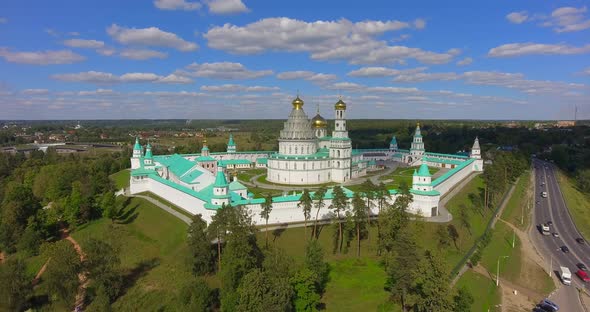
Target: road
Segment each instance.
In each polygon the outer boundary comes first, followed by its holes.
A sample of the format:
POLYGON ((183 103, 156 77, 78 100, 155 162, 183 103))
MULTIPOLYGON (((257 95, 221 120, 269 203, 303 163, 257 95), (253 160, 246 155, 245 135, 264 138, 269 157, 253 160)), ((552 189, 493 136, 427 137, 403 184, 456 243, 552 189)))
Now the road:
POLYGON ((565 311, 585 311, 580 302, 577 288, 589 288, 574 274, 578 270, 577 263, 583 263, 587 265, 590 258, 590 245, 577 243, 576 239, 581 237, 574 224, 568 210, 557 181, 557 169, 553 164, 535 159, 533 162, 535 174, 535 204, 533 216, 534 225, 531 230, 531 237, 534 243, 546 260, 547 269, 559 277, 560 266, 567 266, 572 273, 572 286, 561 286, 551 298, 565 311), (542 235, 538 229, 538 225, 552 220, 553 224, 550 228, 552 233, 558 233, 559 237, 542 235), (570 251, 565 254, 560 248, 566 245, 570 251), (541 193, 547 191, 547 198, 542 198, 541 193))

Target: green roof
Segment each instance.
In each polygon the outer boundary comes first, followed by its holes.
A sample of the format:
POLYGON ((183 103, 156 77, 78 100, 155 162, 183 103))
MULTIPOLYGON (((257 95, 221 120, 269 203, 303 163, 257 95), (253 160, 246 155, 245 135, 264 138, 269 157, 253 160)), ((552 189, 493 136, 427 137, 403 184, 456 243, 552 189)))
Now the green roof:
POLYGON ((470 157, 462 155, 454 154, 444 154, 440 153, 426 152, 425 155, 430 156, 447 157, 452 158, 467 159, 470 157))
POLYGON ((374 160, 370 160, 369 163, 369 165, 376 165, 376 161, 374 160))
POLYGON ((451 164, 458 165, 464 162, 464 160, 449 159, 434 157, 422 157, 423 161, 438 163, 451 164))
POLYGON ((395 136, 393 136, 390 142, 390 145, 397 145, 397 141, 395 136))
POLYGON ((210 156, 200 156, 195 159, 198 162, 215 161, 216 161, 216 159, 210 156))
POLYGON ((328 141, 332 139, 332 137, 330 136, 323 136, 325 137, 321 137, 320 140, 323 141, 328 141))
POLYGON ((193 167, 195 163, 177 154, 172 155, 168 157, 161 156, 156 157, 155 161, 159 162, 164 166, 168 168, 173 174, 179 177, 183 175, 193 167))
POLYGON ((431 186, 435 187, 456 173, 460 170, 473 163, 474 159, 468 159, 456 167, 448 171, 433 181, 432 180, 431 186))
POLYGON ((180 178, 181 181, 189 184, 193 183, 195 180, 203 174, 203 172, 197 169, 194 170, 187 174, 182 175, 180 178))
POLYGON ((140 176, 151 175, 156 174, 156 171, 143 168, 142 166, 141 168, 135 169, 131 171, 131 176, 140 176))
POLYGON ((420 167, 418 171, 418 176, 425 177, 430 177, 431 175, 429 171, 428 167, 425 162, 420 167))
POLYGON ((145 159, 146 158, 153 158, 152 150, 151 149, 151 145, 148 143, 146 147, 145 159))
POLYGON ((257 158, 256 161, 256 163, 261 164, 262 164, 266 165, 268 161, 268 158, 257 158))
POLYGON ((229 139, 229 140, 227 145, 230 146, 235 146, 234 139, 233 141, 233 136, 230 132, 229 139))
POLYGON ((205 145, 204 145, 201 150, 202 151, 209 151, 209 148, 205 145))
POLYGON ((226 178, 225 175, 222 170, 218 170, 214 184, 215 187, 224 187, 228 186, 228 183, 226 178))
POLYGON ((324 149, 320 149, 317 153, 308 155, 295 155, 297 156, 291 155, 278 154, 273 154, 268 158, 275 159, 291 159, 296 160, 317 159, 325 159, 329 157, 329 153, 328 151, 324 151, 324 149))
POLYGON ((139 139, 136 137, 134 148, 134 150, 142 150, 142 148, 139 142, 139 139))
POLYGON ((229 183, 229 189, 230 191, 241 190, 247 189, 247 187, 242 184, 237 180, 236 180, 229 183))

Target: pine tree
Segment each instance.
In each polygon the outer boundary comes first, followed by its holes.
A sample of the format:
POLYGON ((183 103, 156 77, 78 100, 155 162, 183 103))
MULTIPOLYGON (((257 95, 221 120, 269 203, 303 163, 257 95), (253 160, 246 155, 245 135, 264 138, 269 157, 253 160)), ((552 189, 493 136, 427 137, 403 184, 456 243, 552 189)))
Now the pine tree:
POLYGON ((314 223, 314 227, 313 234, 316 239, 318 239, 317 225, 318 221, 319 215, 320 210, 325 206, 324 199, 327 190, 325 186, 323 186, 316 190, 313 196, 313 200, 315 201, 315 208, 317 209, 316 213, 316 217, 314 223))
POLYGON ((360 257, 360 252, 361 254, 360 247, 360 242, 362 234, 366 232, 366 228, 368 220, 366 217, 367 210, 366 209, 365 203, 358 193, 355 194, 352 200, 352 215, 356 230, 357 246, 357 257, 360 257))
POLYGON ((323 292, 323 291, 328 280, 329 269, 328 265, 324 260, 324 255, 323 250, 320 244, 317 240, 311 240, 306 244, 304 263, 304 267, 315 273, 316 280, 315 283, 319 293, 323 292))
POLYGON ((425 312, 432 311, 453 312, 453 303, 449 283, 449 273, 446 265, 441 255, 430 251, 426 251, 420 260, 416 269, 416 274, 412 284, 413 296, 415 302, 414 307, 416 311, 425 312))
POLYGON ((338 251, 341 252, 343 239, 343 234, 342 223, 340 219, 340 213, 345 211, 348 205, 348 200, 344 192, 340 186, 336 186, 333 188, 332 195, 333 195, 332 202, 330 209, 336 213, 336 222, 338 222, 338 236, 339 246, 338 251))
POLYGON ((263 219, 265 219, 265 245, 267 249, 268 247, 268 220, 270 216, 270 214, 272 210, 272 196, 269 194, 265 196, 265 201, 261 205, 261 212, 260 214, 263 219))
POLYGON ((311 214, 311 210, 313 205, 313 201, 308 190, 309 189, 304 189, 304 190, 299 200, 298 207, 299 208, 303 210, 304 218, 305 222, 304 227, 306 241, 308 239, 307 234, 307 222, 310 218, 311 214))
POLYGON ((212 262, 211 241, 207 236, 207 225, 200 214, 198 214, 192 217, 192 222, 188 229, 188 235, 187 242, 191 258, 192 270, 195 275, 202 275, 212 271, 212 262))

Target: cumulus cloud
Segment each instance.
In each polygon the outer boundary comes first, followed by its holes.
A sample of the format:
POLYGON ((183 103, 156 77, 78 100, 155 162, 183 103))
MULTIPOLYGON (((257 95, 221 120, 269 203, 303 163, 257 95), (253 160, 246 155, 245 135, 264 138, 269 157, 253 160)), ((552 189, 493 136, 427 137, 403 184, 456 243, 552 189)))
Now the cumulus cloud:
POLYGON ((35 95, 48 94, 49 92, 49 90, 47 89, 24 89, 26 90, 22 90, 21 93, 29 95, 35 95))
POLYGON ((321 84, 329 82, 337 79, 337 76, 332 74, 317 73, 310 71, 289 71, 287 72, 282 72, 277 74, 277 78, 283 80, 289 80, 302 79, 316 83, 321 84))
POLYGON ((156 27, 142 28, 130 28, 118 26, 116 23, 107 28, 107 33, 116 41, 122 44, 128 45, 149 46, 156 46, 172 48, 185 52, 198 50, 197 44, 190 42, 184 40, 175 34, 170 32, 163 31, 156 27))
POLYGON ((525 43, 514 43, 506 44, 490 49, 487 56, 494 57, 510 57, 526 55, 563 55, 582 54, 590 52, 590 43, 580 47, 578 47, 562 44, 544 44, 529 42, 525 43))
POLYGON ((204 2, 209 8, 209 12, 213 14, 217 14, 221 15, 230 14, 245 13, 251 11, 246 6, 241 0, 209 0, 204 2))
POLYGON ((281 89, 277 87, 259 86, 248 86, 232 84, 225 84, 223 85, 218 85, 202 86, 199 88, 203 91, 214 92, 266 92, 279 90, 281 89))
POLYGON ((0 57, 3 57, 7 62, 37 65, 69 64, 84 61, 86 58, 69 50, 50 50, 42 51, 20 52, 11 51, 6 48, 0 47, 0 57))
POLYGON ((111 73, 92 71, 88 71, 88 72, 57 74, 51 76, 52 79, 69 82, 74 82, 89 83, 101 85, 115 84, 120 83, 159 83, 182 84, 192 83, 191 79, 184 77, 179 77, 173 74, 166 76, 162 76, 152 73, 126 73, 120 76, 111 73))
POLYGON ((257 54, 270 51, 295 52, 309 52, 313 60, 333 60, 338 59, 347 61, 353 64, 372 64, 402 62, 406 59, 415 59, 423 63, 434 64, 448 63, 460 50, 454 49, 440 53, 402 46, 389 46, 386 41, 376 39, 385 33, 410 27, 409 23, 397 21, 366 21, 354 23, 348 20, 307 22, 286 17, 268 18, 243 26, 228 24, 211 28, 203 35, 208 41, 209 47, 237 54, 257 54))
POLYGON ((506 16, 507 20, 515 24, 520 24, 524 22, 528 19, 528 13, 525 11, 521 11, 519 12, 512 12, 507 15, 506 16))
POLYGON ((414 27, 417 29, 424 29, 426 26, 426 21, 423 19, 419 19, 421 18, 414 20, 414 27))
POLYGON ((510 22, 518 24, 525 22, 538 22, 538 25, 542 27, 551 27, 556 33, 581 31, 590 28, 590 18, 586 17, 587 10, 586 6, 580 8, 572 7, 561 7, 554 10, 549 14, 538 13, 531 16, 526 11, 518 12, 513 12, 507 15, 506 17, 510 22))
POLYGON ((382 77, 393 76, 405 73, 414 73, 421 72, 427 69, 427 67, 422 67, 407 69, 400 70, 391 68, 381 67, 364 67, 350 72, 346 75, 353 77, 382 77))
POLYGON ((145 60, 153 58, 158 58, 162 59, 167 58, 168 54, 163 52, 147 49, 127 49, 120 52, 119 55, 124 58, 136 60, 145 60))
POLYGON ((204 63, 200 64, 194 63, 187 66, 186 69, 185 74, 193 77, 200 77, 216 79, 253 79, 274 74, 272 70, 250 70, 240 63, 228 62, 217 62, 215 63, 204 63))
POLYGON ((456 63, 459 66, 466 66, 472 64, 473 60, 471 57, 467 57, 461 60, 456 63))
POLYGON ((198 10, 202 7, 201 3, 197 2, 191 2, 183 0, 155 0, 154 5, 158 8, 164 10, 182 10, 189 11, 198 10))
POLYGON ((96 89, 98 90, 84 91, 80 91, 79 90, 78 95, 84 96, 99 95, 113 95, 117 93, 110 89, 96 89))
POLYGON ((78 48, 100 49, 104 47, 105 45, 103 41, 94 40, 82 39, 68 39, 63 42, 66 46, 78 48))
POLYGON ((586 68, 585 71, 584 69, 582 73, 586 75, 590 75, 590 67, 586 68))

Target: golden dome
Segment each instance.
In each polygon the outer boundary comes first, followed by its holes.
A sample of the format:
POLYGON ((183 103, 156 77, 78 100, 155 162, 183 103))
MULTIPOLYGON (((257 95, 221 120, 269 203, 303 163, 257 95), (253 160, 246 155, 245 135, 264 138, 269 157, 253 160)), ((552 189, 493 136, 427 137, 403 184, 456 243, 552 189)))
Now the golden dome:
POLYGON ((327 122, 319 113, 314 117, 312 119, 312 127, 316 129, 321 128, 326 128, 327 126, 327 122))
POLYGON ((335 109, 338 110, 346 110, 346 103, 342 101, 341 97, 338 102, 335 105, 335 109))
POLYGON ((304 105, 304 101, 299 98, 299 96, 297 96, 296 99, 294 99, 292 103, 293 107, 297 110, 302 109, 300 108, 304 105))

